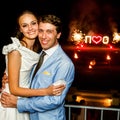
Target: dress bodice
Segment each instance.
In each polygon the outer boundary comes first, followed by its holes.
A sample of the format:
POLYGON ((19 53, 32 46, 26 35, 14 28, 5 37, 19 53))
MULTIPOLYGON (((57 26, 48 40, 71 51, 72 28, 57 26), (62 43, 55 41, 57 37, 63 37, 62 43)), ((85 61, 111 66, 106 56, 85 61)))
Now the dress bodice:
POLYGON ((2 52, 5 56, 6 54, 6 72, 8 75, 8 70, 7 65, 8 67, 8 61, 7 54, 12 51, 14 50, 18 50, 20 52, 21 56, 21 66, 19 80, 19 85, 22 87, 29 87, 30 83, 29 80, 30 76, 30 72, 33 66, 33 65, 37 63, 39 59, 39 54, 21 45, 20 41, 15 37, 11 37, 12 41, 12 43, 4 46, 2 52))

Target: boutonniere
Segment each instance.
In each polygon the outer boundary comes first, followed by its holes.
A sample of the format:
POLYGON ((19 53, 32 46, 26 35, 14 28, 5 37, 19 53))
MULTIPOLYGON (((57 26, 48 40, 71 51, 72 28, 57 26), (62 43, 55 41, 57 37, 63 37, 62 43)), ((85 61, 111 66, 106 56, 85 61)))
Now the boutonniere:
POLYGON ((51 75, 48 71, 44 71, 43 74, 47 75, 51 75))

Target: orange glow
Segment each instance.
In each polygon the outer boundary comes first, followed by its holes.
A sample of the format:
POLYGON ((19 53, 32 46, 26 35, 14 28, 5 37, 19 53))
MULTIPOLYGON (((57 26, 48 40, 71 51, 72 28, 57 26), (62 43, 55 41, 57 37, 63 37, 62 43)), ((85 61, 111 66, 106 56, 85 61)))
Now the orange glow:
POLYGON ((74 58, 77 59, 78 59, 78 57, 77 53, 74 53, 74 58))
POLYGON ((90 63, 90 65, 94 66, 96 63, 96 61, 95 60, 91 60, 90 63))
POLYGON ((84 47, 83 43, 82 45, 81 43, 81 47, 84 47))
POLYGON ((111 60, 111 59, 110 55, 107 55, 106 58, 107 60, 111 60))
POLYGON ((112 105, 113 99, 109 98, 102 98, 98 99, 94 98, 90 97, 92 98, 88 97, 89 98, 85 97, 84 97, 77 95, 76 102, 79 102, 84 99, 87 103, 94 102, 96 102, 102 105, 102 106, 109 107, 112 105))
POLYGON ((84 34, 82 33, 83 32, 78 29, 77 29, 73 31, 71 40, 75 42, 79 42, 83 40, 83 38, 84 34))
POLYGON ((104 100, 104 106, 108 107, 111 106, 112 102, 112 99, 107 98, 105 99, 104 100))
POLYGON ((107 36, 96 35, 90 36, 92 35, 86 35, 82 33, 83 32, 78 29, 76 29, 72 32, 71 37, 71 41, 78 43, 82 42, 85 43, 92 44, 93 43, 98 44, 102 42, 102 43, 107 45, 109 42, 109 37, 107 36))
POLYGON ((110 46, 108 47, 112 48, 114 47, 110 46))
POLYGON ((91 44, 92 42, 96 44, 99 44, 101 42, 104 44, 108 44, 109 42, 109 37, 107 36, 102 36, 104 37, 100 36, 85 36, 85 43, 87 43, 91 44))
POLYGON ((81 34, 75 33, 74 35, 74 39, 75 41, 79 41, 81 38, 81 34))
POLYGON ((114 43, 114 44, 119 42, 120 40, 120 33, 114 32, 113 35, 113 39, 112 43, 114 43))
POLYGON ((83 98, 84 97, 78 96, 77 95, 76 102, 80 102, 83 98))
POLYGON ((89 65, 89 69, 92 69, 93 68, 92 65, 89 65))

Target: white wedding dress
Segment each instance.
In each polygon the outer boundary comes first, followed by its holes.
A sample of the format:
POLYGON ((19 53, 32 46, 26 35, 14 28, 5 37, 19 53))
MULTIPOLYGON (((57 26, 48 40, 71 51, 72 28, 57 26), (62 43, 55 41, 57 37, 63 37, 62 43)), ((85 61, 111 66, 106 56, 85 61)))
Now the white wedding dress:
MULTIPOLYGON (((39 58, 39 54, 32 51, 25 47, 21 45, 18 39, 14 37, 11 37, 13 43, 10 44, 3 47, 3 51, 2 52, 5 56, 6 54, 6 74, 7 72, 7 54, 13 50, 18 50, 20 52, 21 56, 21 61, 22 59, 20 73, 19 82, 19 86, 27 88, 29 88, 30 84, 29 78, 31 70, 33 66, 33 65, 37 63, 39 58)), ((19 113, 17 109, 15 108, 3 108, 1 104, 0 105, 0 120, 29 120, 29 113, 19 113)), ((9 88, 7 83, 5 88, 4 91, 9 92, 9 88)))

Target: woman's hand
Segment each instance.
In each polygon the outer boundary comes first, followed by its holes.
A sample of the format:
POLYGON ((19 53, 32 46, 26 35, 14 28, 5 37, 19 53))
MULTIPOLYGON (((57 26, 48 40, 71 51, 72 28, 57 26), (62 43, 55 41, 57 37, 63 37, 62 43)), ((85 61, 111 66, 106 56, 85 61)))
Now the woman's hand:
POLYGON ((55 96, 61 95, 66 86, 63 84, 59 85, 52 85, 47 88, 47 94, 52 96, 53 95, 57 95, 55 96))

